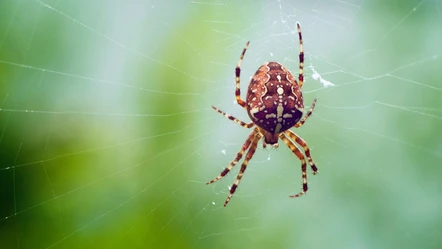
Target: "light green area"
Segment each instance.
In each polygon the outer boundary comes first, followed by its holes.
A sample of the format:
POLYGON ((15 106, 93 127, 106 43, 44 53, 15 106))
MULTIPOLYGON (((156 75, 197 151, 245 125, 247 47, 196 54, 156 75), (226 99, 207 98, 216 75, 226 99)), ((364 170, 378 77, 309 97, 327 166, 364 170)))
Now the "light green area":
POLYGON ((147 3, 143 1, 24 1, 2 0, 0 8, 0 248, 314 248, 439 248, 442 244, 442 70, 442 4, 438 1, 278 1, 274 2, 242 1, 168 1, 147 3), (249 123, 247 113, 234 103, 234 67, 247 40, 252 41, 242 66, 242 92, 244 97, 249 78, 264 61, 279 61, 297 75, 299 49, 295 25, 298 20, 302 26, 306 59, 304 94, 306 107, 317 97, 318 102, 312 117, 296 132, 308 142, 320 173, 314 177, 309 170, 309 192, 300 199, 287 198, 301 189, 300 161, 281 142, 278 150, 258 148, 237 191, 226 209, 222 207, 238 168, 216 184, 208 186, 204 183, 216 176, 234 157, 247 137, 248 131, 213 111, 211 104, 249 123), (315 79, 314 71, 335 87, 324 87, 315 79))

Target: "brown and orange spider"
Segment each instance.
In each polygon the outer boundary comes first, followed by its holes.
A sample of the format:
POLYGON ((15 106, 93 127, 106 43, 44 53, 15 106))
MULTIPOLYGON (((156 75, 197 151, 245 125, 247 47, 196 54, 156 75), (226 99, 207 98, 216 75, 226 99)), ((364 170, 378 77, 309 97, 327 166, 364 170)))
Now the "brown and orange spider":
POLYGON ((251 128, 257 125, 250 134, 233 161, 222 171, 220 175, 205 184, 213 183, 226 176, 242 157, 245 151, 248 150, 235 181, 230 189, 230 193, 225 201, 224 206, 226 206, 232 197, 237 188, 250 160, 254 154, 259 140, 263 137, 263 148, 268 144, 276 148, 278 147, 278 139, 280 139, 288 146, 301 162, 302 176, 303 187, 300 193, 289 196, 292 198, 302 196, 308 189, 307 181, 306 162, 304 155, 298 148, 295 142, 303 148, 314 175, 318 172, 314 162, 311 157, 309 148, 304 140, 295 133, 289 129, 293 127, 297 128, 301 127, 312 113, 317 99, 315 99, 306 115, 301 119, 304 111, 303 98, 301 90, 303 83, 303 77, 304 55, 301 30, 298 22, 297 27, 300 47, 299 62, 299 84, 289 71, 277 62, 266 62, 259 68, 251 80, 247 90, 246 102, 240 97, 240 67, 249 44, 248 41, 244 49, 235 70, 236 82, 236 89, 235 94, 237 103, 247 110, 248 115, 253 122, 246 123, 232 116, 227 114, 214 106, 211 107, 229 119, 246 128, 251 128))

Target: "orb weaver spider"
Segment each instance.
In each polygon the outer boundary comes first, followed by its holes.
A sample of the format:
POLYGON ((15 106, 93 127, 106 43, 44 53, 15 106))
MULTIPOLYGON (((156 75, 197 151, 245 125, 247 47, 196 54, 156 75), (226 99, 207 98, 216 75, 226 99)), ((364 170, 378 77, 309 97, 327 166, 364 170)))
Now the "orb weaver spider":
POLYGON ((236 179, 230 189, 230 192, 224 204, 224 208, 227 205, 235 192, 247 167, 249 161, 255 153, 259 140, 263 138, 263 147, 270 145, 277 148, 279 138, 283 141, 297 157, 301 161, 302 177, 302 189, 299 193, 289 196, 292 198, 299 197, 305 194, 308 190, 306 169, 307 167, 305 156, 295 144, 301 145, 304 151, 314 175, 318 172, 317 168, 311 157, 309 148, 306 142, 299 136, 289 129, 293 127, 297 128, 301 127, 312 113, 317 99, 315 99, 306 115, 301 119, 304 111, 303 98, 301 90, 304 79, 303 75, 304 59, 304 55, 301 29, 298 22, 297 27, 300 47, 299 62, 299 84, 289 71, 278 62, 266 62, 259 68, 252 78, 247 91, 246 102, 240 97, 240 80, 241 64, 247 49, 250 42, 247 42, 244 48, 235 70, 236 86, 235 94, 237 103, 246 110, 252 122, 246 123, 232 116, 227 114, 213 105, 212 108, 229 119, 246 128, 254 128, 243 145, 235 158, 219 175, 205 184, 211 184, 219 180, 229 173, 232 169, 243 156, 247 149, 247 152, 236 179))

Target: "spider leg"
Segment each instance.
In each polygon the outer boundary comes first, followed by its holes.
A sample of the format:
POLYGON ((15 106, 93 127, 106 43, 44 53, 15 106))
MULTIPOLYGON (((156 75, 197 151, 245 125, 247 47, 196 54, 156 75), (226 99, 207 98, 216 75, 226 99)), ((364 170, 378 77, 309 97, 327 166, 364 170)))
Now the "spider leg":
POLYGON ((297 123, 296 123, 294 127, 297 128, 301 127, 306 121, 309 118, 313 111, 316 103, 317 99, 315 98, 309 110, 305 116, 297 123))
POLYGON ((235 93, 237 103, 243 107, 243 108, 247 108, 246 106, 246 102, 241 98, 240 93, 240 80, 241 64, 243 60, 244 56, 250 42, 248 41, 245 46, 241 55, 240 60, 239 60, 235 69, 236 90, 235 93))
POLYGON ((301 146, 302 146, 304 150, 310 165, 314 175, 318 173, 318 170, 311 156, 309 147, 308 146, 306 142, 300 137, 297 134, 290 130, 283 132, 290 137, 290 138, 301 146))
POLYGON ((266 149, 267 145, 266 141, 265 143, 265 139, 263 136, 262 140, 262 144, 264 149, 266 149))
POLYGON ((254 122, 246 123, 232 116, 227 114, 216 107, 214 106, 212 106, 213 109, 219 113, 223 115, 227 118, 246 128, 250 128, 254 126, 254 122))
POLYGON ((230 189, 230 192, 224 204, 225 208, 232 197, 237 188, 246 169, 249 161, 251 159, 255 152, 257 147, 257 144, 262 135, 261 134, 260 132, 256 132, 256 134, 254 137, 250 147, 241 166, 241 168, 236 178, 236 179, 230 189))
POLYGON ((299 78, 298 76, 299 82, 299 87, 301 88, 303 84, 304 78, 303 74, 304 60, 304 54, 302 36, 301 29, 299 23, 297 23, 297 28, 299 39, 300 46, 299 61, 299 78))
POLYGON ((207 185, 210 184, 211 184, 217 181, 223 177, 228 173, 230 172, 230 171, 237 163, 242 157, 244 153, 250 146, 252 142, 252 141, 255 137, 257 135, 256 130, 253 130, 250 134, 245 142, 242 146, 240 150, 235 158, 219 175, 212 180, 206 183, 207 185))
POLYGON ((298 158, 301 162, 302 176, 303 186, 302 190, 298 194, 292 195, 289 197, 294 198, 299 197, 305 194, 308 190, 307 177, 306 167, 307 167, 305 158, 301 151, 299 150, 295 144, 291 141, 290 140, 285 133, 281 133, 279 136, 290 149, 298 158))

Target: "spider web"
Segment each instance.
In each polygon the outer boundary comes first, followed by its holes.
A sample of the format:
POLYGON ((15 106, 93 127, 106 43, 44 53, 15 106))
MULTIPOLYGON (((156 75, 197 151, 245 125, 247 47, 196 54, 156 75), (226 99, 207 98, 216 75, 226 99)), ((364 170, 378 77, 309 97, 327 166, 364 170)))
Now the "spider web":
POLYGON ((417 0, 401 1, 238 1, 138 1, 120 2, 39 0, 33 1, 5 1, 0 2, 0 182, 1 186, 0 231, 0 248, 298 248, 438 248, 442 242, 439 235, 442 228, 441 206, 442 116, 442 61, 441 2, 417 0), (226 209, 222 206, 240 166, 214 185, 205 186, 205 182, 216 176, 233 159, 250 132, 213 111, 212 104, 244 121, 249 122, 246 112, 236 104, 234 96, 234 67, 247 40, 251 42, 242 65, 241 85, 243 94, 250 78, 264 61, 278 61, 297 74, 299 46, 295 23, 300 22, 304 38, 305 60, 305 82, 303 89, 306 107, 318 97, 314 113, 304 126, 296 131, 309 145, 320 172, 317 176, 308 175, 310 191, 300 199, 287 198, 301 189, 300 161, 282 143, 277 150, 259 148, 251 161, 240 185, 226 209))

